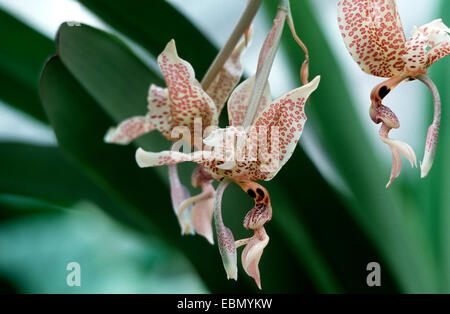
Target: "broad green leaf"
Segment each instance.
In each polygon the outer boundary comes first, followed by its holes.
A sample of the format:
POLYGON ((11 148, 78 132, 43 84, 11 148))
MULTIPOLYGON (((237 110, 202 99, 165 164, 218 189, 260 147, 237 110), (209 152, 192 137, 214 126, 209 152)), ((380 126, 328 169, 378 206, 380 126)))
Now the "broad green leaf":
POLYGON ((5 193, 21 195, 38 198, 63 205, 71 204, 82 199, 87 199, 97 195, 98 189, 69 162, 65 158, 56 147, 49 147, 17 143, 0 143, 0 180, 0 192, 5 193))
POLYGON ((16 143, 0 143, 0 149, 3 153, 0 156, 0 193, 4 193, 29 197, 34 198, 62 206, 67 206, 83 200, 90 200, 111 213, 115 217, 136 227, 119 209, 115 203, 86 176, 81 173, 76 167, 63 156, 58 148, 16 143))
POLYGON ((217 54, 217 50, 195 26, 185 17, 164 0, 141 1, 139 0, 120 0, 116 1, 102 0, 80 0, 81 3, 113 27, 139 44, 155 56, 159 55, 166 45, 171 39, 175 39, 178 50, 182 53, 182 57, 193 65, 197 75, 200 78, 205 74, 210 64, 217 54))
POLYGON ((64 64, 87 91, 106 111, 110 116, 119 121, 132 116, 145 114, 147 109, 147 96, 150 83, 162 85, 161 75, 156 74, 134 55, 132 51, 118 38, 105 32, 86 25, 76 26, 70 26, 64 22, 59 29, 56 41, 57 45, 57 53, 64 64))
MULTIPOLYGON (((395 187, 387 191, 384 186, 386 179, 376 155, 373 151, 353 105, 343 76, 340 71, 335 58, 319 25, 308 1, 291 1, 291 12, 297 28, 309 50, 311 58, 310 76, 321 74, 321 87, 311 96, 311 104, 307 109, 309 120, 308 128, 314 130, 324 150, 352 192, 352 196, 342 195, 353 217, 360 225, 380 252, 403 289, 408 292, 436 291, 437 287, 434 275, 434 263, 422 252, 429 252, 427 237, 420 233, 416 233, 414 227, 417 221, 417 216, 403 214, 399 192, 395 187), (413 272, 415 277, 410 277, 413 272)), ((298 73, 303 59, 300 50, 286 27, 282 42, 289 55, 293 78, 298 81, 298 73)), ((268 18, 273 19, 276 3, 267 3, 269 10, 268 18)))
POLYGON ((37 89, 40 71, 45 60, 51 55, 54 48, 52 41, 2 10, 0 8, 0 38, 2 38, 2 43, 0 51, 0 99, 7 103, 46 123, 47 119, 40 103, 37 89))
POLYGON ((60 213, 63 209, 63 207, 48 203, 41 200, 31 198, 22 196, 1 193, 0 196, 0 222, 4 222, 8 220, 14 219, 18 219, 26 217, 32 215, 38 215, 60 213))

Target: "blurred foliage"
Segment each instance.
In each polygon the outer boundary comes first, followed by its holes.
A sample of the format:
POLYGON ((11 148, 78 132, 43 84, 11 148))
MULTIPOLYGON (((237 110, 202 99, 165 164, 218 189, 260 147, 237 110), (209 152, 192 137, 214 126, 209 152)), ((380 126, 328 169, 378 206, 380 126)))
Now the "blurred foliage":
POLYGON ((180 293, 188 291, 195 293, 204 293, 205 289, 199 280, 193 275, 184 258, 154 238, 144 238, 112 221, 94 206, 89 203, 79 203, 69 208, 51 209, 54 205, 41 203, 21 197, 1 196, 0 201, 1 210, 9 206, 28 208, 29 214, 21 219, 7 219, 0 222, 0 273, 24 293, 180 293), (69 287, 65 281, 68 272, 65 267, 69 262, 77 261, 81 266, 81 287, 69 287), (45 208, 49 209, 47 213, 41 212, 45 208))
POLYGON ((52 42, 47 38, 36 31, 32 31, 29 27, 7 13, 0 10, 0 38, 2 38, 2 45, 0 51, 0 98, 5 102, 12 104, 18 109, 22 110, 34 117, 42 121, 47 121, 43 108, 40 104, 36 83, 42 68, 42 64, 54 50, 52 42))
MULTIPOLYGON (((140 146, 156 151, 170 146, 156 131, 139 139, 133 145, 122 147, 104 144, 102 138, 109 127, 133 115, 145 113, 148 84, 164 85, 159 72, 142 60, 126 43, 131 40, 143 48, 149 59, 155 58, 170 39, 175 38, 180 55, 192 64, 200 79, 219 50, 189 20, 165 1, 109 0, 81 0, 79 1, 119 33, 114 35, 87 25, 77 26, 61 25, 54 46, 49 39, 0 10, 0 31, 5 44, 0 53, 0 100, 52 126, 58 141, 58 148, 14 143, 0 143, 0 291, 81 293, 88 292, 258 292, 254 284, 239 266, 239 282, 227 281, 217 248, 199 237, 180 237, 178 224, 172 211, 165 168, 139 169, 134 160, 135 147, 140 146), (82 263, 82 288, 70 288, 65 284, 66 264, 71 261, 82 263), (46 59, 52 55, 42 71, 39 83, 38 76, 46 59), (116 219, 114 223, 103 212, 116 219)), ((346 187, 334 185, 324 179, 300 146, 286 166, 273 181, 264 183, 271 195, 275 218, 266 226, 271 239, 260 264, 264 292, 365 292, 450 292, 450 234, 445 223, 450 220, 449 167, 444 161, 450 158, 450 128, 445 118, 450 97, 445 76, 450 70, 450 60, 445 59, 433 68, 431 76, 439 86, 443 102, 443 120, 439 148, 434 168, 426 181, 413 177, 401 180, 387 191, 384 187, 387 173, 368 144, 368 138, 357 115, 346 83, 309 1, 291 1, 294 21, 311 54, 311 75, 322 75, 321 87, 313 95, 307 109, 309 129, 341 178, 346 187), (369 288, 366 284, 366 264, 377 260, 382 266, 382 288, 369 288)), ((236 187, 231 187, 224 195, 224 219, 238 238, 248 236, 241 222, 252 201, 236 187)), ((291 63, 292 79, 299 84, 298 70, 304 57, 286 29, 282 42, 291 63)), ((275 2, 264 1, 268 26, 274 17, 275 2)), ((181 174, 182 181, 189 182, 192 165, 182 165, 181 174)), ((443 12, 450 12, 449 1, 443 1, 443 12)))

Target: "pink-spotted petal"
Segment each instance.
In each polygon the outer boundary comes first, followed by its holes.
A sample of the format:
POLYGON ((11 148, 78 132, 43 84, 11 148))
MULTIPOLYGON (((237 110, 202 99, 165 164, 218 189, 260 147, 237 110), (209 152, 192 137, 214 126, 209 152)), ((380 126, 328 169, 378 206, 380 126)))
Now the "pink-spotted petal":
POLYGON ((259 263, 264 249, 267 245, 269 241, 269 238, 263 226, 260 228, 255 230, 255 234, 250 240, 242 252, 241 259, 243 267, 247 274, 254 279, 259 289, 261 289, 261 284, 259 268, 259 263))
POLYGON ((141 136, 146 133, 150 132, 156 128, 150 123, 148 116, 137 116, 128 119, 119 124, 116 128, 110 128, 104 138, 105 143, 111 143, 123 145, 126 145, 136 138, 141 136))
POLYGON ((233 51, 230 57, 226 62, 221 70, 210 86, 207 90, 208 95, 212 98, 216 105, 217 115, 221 115, 220 114, 226 101, 235 87, 239 82, 243 72, 243 67, 241 63, 241 56, 245 50, 248 43, 246 41, 250 41, 253 32, 251 27, 248 33, 246 40, 242 40, 236 47, 233 51))
MULTIPOLYGON (((278 170, 287 162, 293 153, 303 131, 304 125, 307 119, 304 108, 306 101, 309 97, 318 87, 320 80, 320 76, 317 76, 309 83, 298 88, 275 100, 262 111, 255 119, 254 126, 267 128, 269 132, 274 132, 274 127, 278 129, 279 135, 279 153, 278 151, 279 161, 278 170)), ((277 173, 275 172, 267 179, 270 179, 277 173)), ((269 142, 269 147, 272 145, 269 142)))
POLYGON ((401 57, 406 51, 405 49, 406 41, 397 8, 395 0, 340 0, 338 3, 338 25, 345 44, 352 57, 365 72, 376 76, 385 77, 391 77, 400 74, 404 68, 405 64, 401 57))
POLYGON ((148 98, 147 97, 149 111, 148 116, 151 122, 160 133, 165 137, 170 140, 171 138, 172 124, 171 107, 170 102, 168 96, 168 92, 167 88, 162 88, 152 84, 149 89, 148 98))
POLYGON ((213 100, 202 88, 199 83, 195 78, 194 70, 190 64, 178 56, 174 40, 170 40, 163 52, 158 56, 158 63, 167 84, 169 98, 171 106, 172 126, 185 126, 194 131, 194 118, 201 118, 203 126, 217 125, 217 110, 213 100))
MULTIPOLYGON (((254 85, 255 81, 255 76, 252 76, 240 84, 236 88, 231 95, 228 102, 228 106, 229 124, 233 126, 241 126, 244 120, 248 105, 254 85)), ((267 83, 261 102, 258 108, 257 114, 263 110, 270 102, 272 100, 270 88, 269 83, 267 83)))
POLYGON ((405 70, 409 73, 426 73, 426 69, 434 63, 450 53, 450 29, 443 23, 441 19, 438 19, 420 27, 415 27, 413 31, 410 39, 406 46, 407 48, 407 54, 403 56, 406 66, 405 70))

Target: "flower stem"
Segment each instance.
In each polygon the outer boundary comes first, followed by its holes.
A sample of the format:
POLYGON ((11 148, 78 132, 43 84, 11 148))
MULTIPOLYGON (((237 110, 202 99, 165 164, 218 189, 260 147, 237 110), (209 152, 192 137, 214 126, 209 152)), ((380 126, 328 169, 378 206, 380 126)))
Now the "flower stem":
POLYGON ((302 49, 305 55, 305 59, 301 67, 300 74, 300 78, 303 85, 304 85, 308 84, 309 78, 309 54, 308 50, 306 46, 299 37, 296 32, 292 16, 290 10, 289 11, 287 18, 287 22, 292 34, 293 38, 302 49))
POLYGON ((249 1, 244 11, 226 43, 220 51, 206 73, 201 82, 201 84, 204 90, 207 90, 218 74, 232 53, 239 40, 241 37, 249 27, 253 19, 262 3, 262 0, 249 0, 249 1))
POLYGON ((263 95, 273 63, 277 51, 288 12, 287 6, 288 8, 289 1, 285 0, 280 0, 280 3, 277 14, 275 18, 273 27, 267 36, 262 48, 260 54, 254 87, 249 102, 248 107, 243 124, 243 128, 247 128, 252 124, 263 95))

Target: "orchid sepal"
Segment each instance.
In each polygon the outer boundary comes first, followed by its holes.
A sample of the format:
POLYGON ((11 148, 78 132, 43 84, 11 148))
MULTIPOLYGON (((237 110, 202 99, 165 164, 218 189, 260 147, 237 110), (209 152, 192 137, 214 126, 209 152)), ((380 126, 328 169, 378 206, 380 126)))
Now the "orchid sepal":
POLYGON ((247 274, 255 280, 255 282, 259 289, 262 289, 261 284, 260 274, 259 267, 259 263, 264 250, 267 245, 269 241, 269 237, 263 227, 260 228, 255 230, 254 236, 249 240, 244 249, 241 256, 241 261, 244 269, 247 274))
POLYGON ((141 136, 146 133, 150 132, 156 128, 152 125, 148 116, 136 116, 125 120, 116 127, 111 127, 107 132, 104 137, 104 142, 109 143, 121 145, 127 145, 136 138, 141 136))

